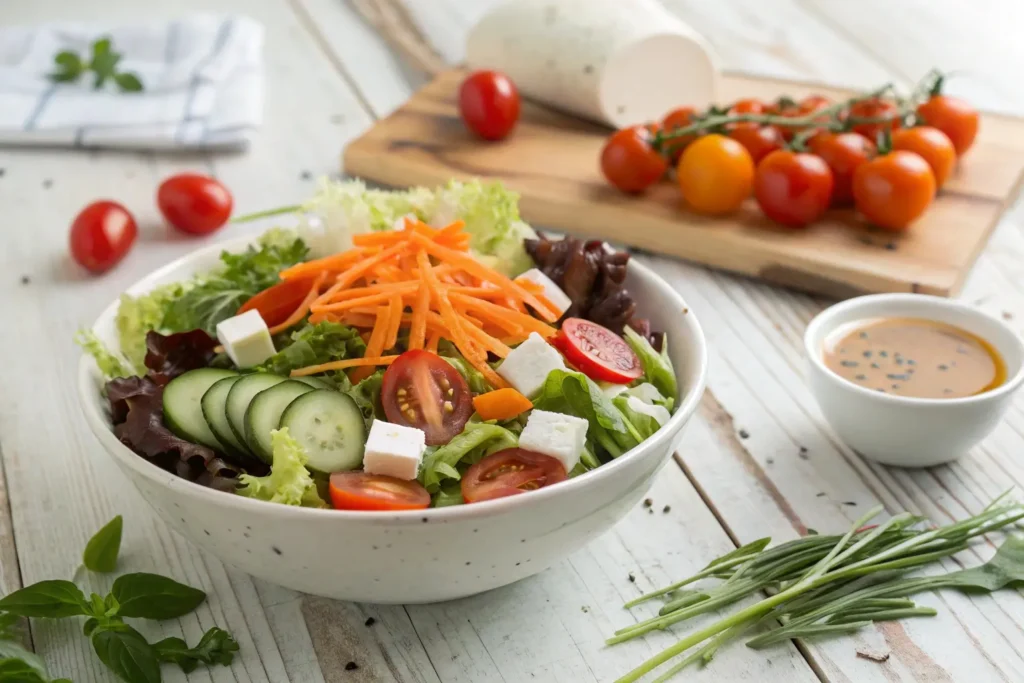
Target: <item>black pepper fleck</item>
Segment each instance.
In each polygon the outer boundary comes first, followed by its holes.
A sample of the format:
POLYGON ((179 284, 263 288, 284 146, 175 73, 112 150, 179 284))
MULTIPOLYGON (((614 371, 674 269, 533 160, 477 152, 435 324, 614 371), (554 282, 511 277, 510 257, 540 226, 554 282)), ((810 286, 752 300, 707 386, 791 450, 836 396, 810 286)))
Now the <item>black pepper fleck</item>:
POLYGON ((653 508, 649 508, 646 510, 650 513, 648 514, 653 514, 654 512, 653 508))
POLYGON ((349 661, 344 667, 346 671, 353 671, 358 669, 359 667, 357 663, 353 661, 349 661))
POLYGON ((871 358, 872 356, 872 352, 870 351, 864 351, 863 353, 863 357, 866 358, 871 358))
POLYGON ((865 339, 869 337, 868 332, 864 331, 859 332, 859 336, 861 339, 865 339))
POLYGON ((884 358, 889 356, 887 351, 880 351, 879 354, 879 356, 884 358))
POLYGON ((894 384, 890 387, 894 390, 898 390, 900 387, 900 385, 898 384, 894 384))
POLYGON ((209 536, 211 535, 209 531, 204 529, 204 535, 205 533, 208 537, 209 536))
POLYGON ((466 566, 470 566, 471 564, 471 562, 470 561, 466 561, 465 564, 466 566))
POLYGON ((587 606, 581 606, 581 611, 584 613, 588 613, 589 611, 589 607, 587 606))
POLYGON ((650 498, 646 498, 643 502, 644 507, 649 507, 653 504, 653 500, 650 498))
POLYGON ((589 65, 585 65, 583 69, 583 73, 588 74, 588 75, 592 73, 593 73, 593 66, 588 64, 589 65))
POLYGON ((272 545, 272 549, 274 553, 280 556, 284 554, 283 553, 278 547, 272 545))
POLYGON ((848 368, 858 367, 859 363, 855 361, 847 360, 843 360, 840 364, 844 367, 850 367, 848 368))
POLYGON ((52 187, 53 185, 53 180, 51 179, 44 179, 42 186, 44 189, 48 189, 52 187))
POLYGON ((311 172, 307 170, 303 170, 300 174, 300 178, 303 180, 309 180, 313 177, 311 172))
POLYGON ((428 522, 428 518, 426 517, 424 517, 420 520, 424 523, 426 523, 428 522))
POLYGON ((738 433, 738 435, 741 439, 745 439, 749 438, 750 434, 744 429, 740 429, 738 433))
POLYGON ((631 572, 628 575, 628 579, 631 583, 635 583, 636 579, 635 575, 631 572))
POLYGON ((766 458, 766 464, 769 465, 773 465, 774 463, 774 459, 770 457, 766 458))
POLYGON ((667 513, 670 512, 671 508, 670 505, 665 505, 662 511, 663 513, 667 513))
POLYGON ((373 626, 376 622, 375 618, 371 616, 371 617, 367 618, 364 624, 367 627, 373 626))
POLYGON ((907 359, 907 364, 912 366, 915 365, 916 365, 916 361, 915 361, 912 359, 907 359))
POLYGON ((948 366, 944 364, 941 364, 937 366, 940 371, 944 371, 948 370, 948 366))
POLYGON ((893 251, 897 249, 897 244, 894 242, 889 242, 884 245, 885 249, 893 251))
POLYGON ((816 497, 825 497, 827 494, 824 492, 820 492, 816 494, 816 497))
POLYGON ((30 276, 26 275, 22 275, 24 276, 21 276, 21 283, 22 285, 26 285, 30 284, 31 281, 30 276))
POLYGON ((1003 319, 1006 320, 1012 320, 1013 318, 1013 314, 1005 310, 1002 314, 1003 319))
POLYGON ((863 374, 858 374, 860 375, 856 375, 855 379, 860 380, 858 381, 863 381, 867 379, 867 376, 863 374))
POLYGON ((844 500, 843 505, 850 506, 855 506, 858 504, 854 501, 845 501, 844 500))
POLYGON ((880 365, 878 363, 874 362, 870 364, 873 369, 880 369, 880 365))
POLYGON ((903 374, 899 374, 891 373, 886 375, 887 379, 898 381, 905 381, 909 379, 909 375, 903 374))
POLYGON ((0 177, 2 177, 4 176, 6 171, 4 168, 0 168, 0 177))

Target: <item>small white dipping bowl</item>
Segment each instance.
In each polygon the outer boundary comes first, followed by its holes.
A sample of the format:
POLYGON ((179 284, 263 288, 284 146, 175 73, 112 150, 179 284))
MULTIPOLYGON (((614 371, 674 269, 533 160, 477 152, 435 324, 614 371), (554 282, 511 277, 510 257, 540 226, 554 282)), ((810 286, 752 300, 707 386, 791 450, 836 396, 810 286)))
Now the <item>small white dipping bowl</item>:
POLYGON ((914 294, 880 294, 855 298, 832 306, 815 317, 807 328, 804 339, 809 368, 809 385, 825 417, 842 440, 865 457, 887 464, 908 467, 924 467, 951 461, 963 455, 994 429, 1009 406, 1013 394, 1024 380, 1024 345, 1007 325, 965 304, 938 297, 914 294), (954 325, 987 341, 995 348, 1006 364, 1007 380, 991 391, 964 398, 940 399, 911 398, 873 391, 842 378, 828 369, 823 362, 824 343, 839 327, 860 321, 887 317, 920 318, 954 325))
MULTIPOLYGON (((679 382, 678 408, 667 424, 639 447, 587 474, 532 493, 475 504, 407 512, 360 512, 300 508, 258 501, 205 488, 161 470, 120 443, 112 431, 107 402, 100 393, 103 382, 91 357, 82 356, 77 387, 87 421, 102 445, 152 506, 157 515, 195 544, 227 563, 259 577, 298 591, 339 599, 375 603, 423 603, 465 597, 517 581, 550 567, 613 526, 645 495, 655 474, 668 462, 681 437, 683 427, 695 411, 705 387, 707 362, 705 341, 697 319, 671 287, 644 266, 631 261, 626 284, 655 328, 665 331, 679 382)), ((127 290, 137 296, 165 283, 183 280, 216 266, 221 250, 241 250, 252 240, 237 240, 199 250, 156 271, 127 290)), ((118 348, 114 321, 118 304, 115 300, 100 316, 92 329, 109 347, 118 348)))

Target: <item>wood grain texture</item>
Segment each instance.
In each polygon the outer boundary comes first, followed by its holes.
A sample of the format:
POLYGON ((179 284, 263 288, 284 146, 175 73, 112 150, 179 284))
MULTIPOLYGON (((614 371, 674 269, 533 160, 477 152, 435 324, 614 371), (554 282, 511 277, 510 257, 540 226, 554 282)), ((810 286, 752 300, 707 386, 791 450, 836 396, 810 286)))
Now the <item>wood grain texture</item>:
MULTIPOLYGON (((521 193, 521 211, 527 221, 565 232, 606 239, 759 278, 774 283, 836 297, 883 291, 917 292, 947 296, 957 292, 1009 200, 1016 196, 1024 167, 1024 121, 993 115, 985 117, 978 141, 942 194, 908 233, 897 235, 868 231, 852 210, 830 212, 825 219, 800 232, 781 228, 762 216, 752 199, 734 217, 706 218, 682 210, 678 189, 666 181, 639 198, 619 193, 600 176, 597 162, 607 131, 536 106, 525 106, 514 136, 500 143, 483 143, 470 136, 457 116, 457 90, 465 72, 451 70, 414 94, 412 99, 344 149, 345 172, 393 186, 444 184, 451 177, 496 179, 521 193)), ((850 94, 833 88, 731 75, 724 79, 721 99, 724 103, 746 96, 774 99, 784 92, 798 98, 813 91, 839 98, 850 94)))

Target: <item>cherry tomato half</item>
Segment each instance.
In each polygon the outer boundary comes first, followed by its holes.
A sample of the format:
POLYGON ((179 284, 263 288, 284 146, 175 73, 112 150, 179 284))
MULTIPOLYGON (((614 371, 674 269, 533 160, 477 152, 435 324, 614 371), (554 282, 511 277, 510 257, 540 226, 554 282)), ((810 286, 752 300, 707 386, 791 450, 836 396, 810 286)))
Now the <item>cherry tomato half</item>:
POLYGON ((125 207, 118 203, 104 200, 95 202, 85 207, 76 217, 71 226, 69 240, 71 253, 75 261, 93 273, 101 273, 111 268, 123 258, 130 249, 136 238, 138 230, 134 217, 125 207))
POLYGON ((787 226, 797 228, 806 226, 820 217, 828 207, 831 201, 833 185, 832 171, 824 160, 812 154, 778 150, 770 154, 758 165, 754 182, 754 194, 761 209, 768 218, 787 226))
POLYGON ((677 168, 677 178, 682 195, 688 206, 699 214, 720 215, 737 210, 751 193, 755 167, 750 154, 738 141, 716 134, 701 136, 684 151, 677 168))
POLYGON ((473 411, 471 392, 464 378, 456 369, 436 354, 423 350, 410 350, 400 355, 385 371, 382 382, 381 400, 389 422, 422 429, 426 434, 426 445, 438 445, 446 443, 462 431, 473 411))
POLYGON ((472 503, 515 495, 542 488, 565 480, 567 476, 565 468, 559 460, 549 456, 518 448, 510 448, 489 455, 471 466, 462 477, 461 489, 464 500, 468 503, 472 503))
POLYGON ((231 194, 225 186, 216 179, 200 174, 184 173, 167 178, 158 188, 157 197, 158 208, 168 223, 183 232, 198 235, 209 234, 224 225, 230 217, 233 206, 233 200, 231 194))
MULTIPOLYGON (((694 123, 697 112, 694 107, 682 107, 674 110, 665 116, 661 125, 667 133, 679 128, 684 128, 694 123)), ((673 138, 664 144, 672 163, 676 163, 686 147, 698 137, 695 133, 681 137, 673 138)))
POLYGON ((926 125, 939 129, 949 137, 955 149, 958 156, 962 156, 973 144, 979 128, 979 114, 977 110, 962 99, 947 95, 935 95, 917 107, 917 113, 926 125))
POLYGON ((505 138, 516 125, 520 112, 520 96, 513 82, 506 76, 498 71, 475 71, 463 81, 459 93, 459 108, 461 117, 468 128, 482 138, 488 140, 499 140, 505 138))
POLYGON ((667 160, 651 146, 654 134, 649 126, 633 126, 617 131, 607 140, 601 154, 600 161, 601 170, 608 181, 619 190, 632 193, 642 191, 662 178, 667 168, 667 160))
POLYGON ((849 116, 853 118, 874 119, 885 117, 893 117, 889 120, 882 122, 871 122, 855 124, 851 129, 854 133, 858 133, 877 143, 878 134, 886 130, 896 130, 902 125, 898 117, 899 108, 895 103, 881 98, 873 98, 853 103, 849 110, 849 116))
POLYGON ((330 475, 329 492, 334 509, 350 510, 381 511, 414 510, 427 508, 430 503, 430 495, 422 485, 415 481, 408 481, 382 475, 377 475, 360 472, 340 472, 330 475))
POLYGON ((643 368, 638 357, 624 340, 609 329, 590 321, 579 318, 568 318, 563 321, 562 327, 553 343, 563 354, 570 363, 592 379, 622 384, 627 384, 643 375, 643 368))
POLYGON ((903 231, 926 210, 934 198, 936 190, 935 178, 927 162, 919 155, 912 152, 897 150, 863 164, 855 171, 853 181, 853 192, 856 208, 873 224, 891 231, 903 231))
POLYGON ((742 123, 737 125, 728 132, 728 136, 743 145, 750 154, 755 165, 772 152, 782 148, 785 143, 783 135, 777 127, 771 126, 764 126, 754 123, 742 123))
POLYGON ((937 188, 941 188, 951 174, 957 158, 957 152, 948 136, 938 129, 930 126, 919 126, 895 131, 892 136, 892 149, 913 152, 921 156, 931 168, 934 175, 937 188))
POLYGON ((283 281, 256 294, 243 304, 235 314, 241 314, 253 309, 257 309, 268 327, 273 327, 283 322, 298 308, 309 292, 315 278, 311 276, 307 278, 299 278, 283 281))
POLYGON ((833 205, 843 205, 852 203, 853 199, 852 189, 853 175, 857 167, 874 157, 876 152, 875 145, 865 137, 851 132, 836 134, 822 131, 809 140, 808 147, 812 153, 822 158, 832 171, 833 177, 833 186, 832 201, 833 205))

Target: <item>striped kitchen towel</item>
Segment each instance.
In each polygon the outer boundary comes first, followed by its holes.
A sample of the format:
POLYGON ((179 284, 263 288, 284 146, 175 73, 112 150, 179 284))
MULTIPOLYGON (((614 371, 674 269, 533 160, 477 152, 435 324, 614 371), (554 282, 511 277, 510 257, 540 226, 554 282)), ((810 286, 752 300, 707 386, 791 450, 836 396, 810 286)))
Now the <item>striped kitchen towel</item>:
POLYGON ((98 24, 53 24, 35 27, 0 27, 0 145, 30 145, 148 149, 245 148, 262 119, 263 97, 263 26, 248 17, 193 15, 176 21, 111 27, 98 24), (91 74, 87 73, 76 83, 53 83, 47 76, 55 71, 54 56, 68 49, 88 60, 94 40, 109 36, 113 50, 124 55, 116 69, 136 73, 145 88, 139 93, 123 93, 111 82, 95 91, 91 74))

